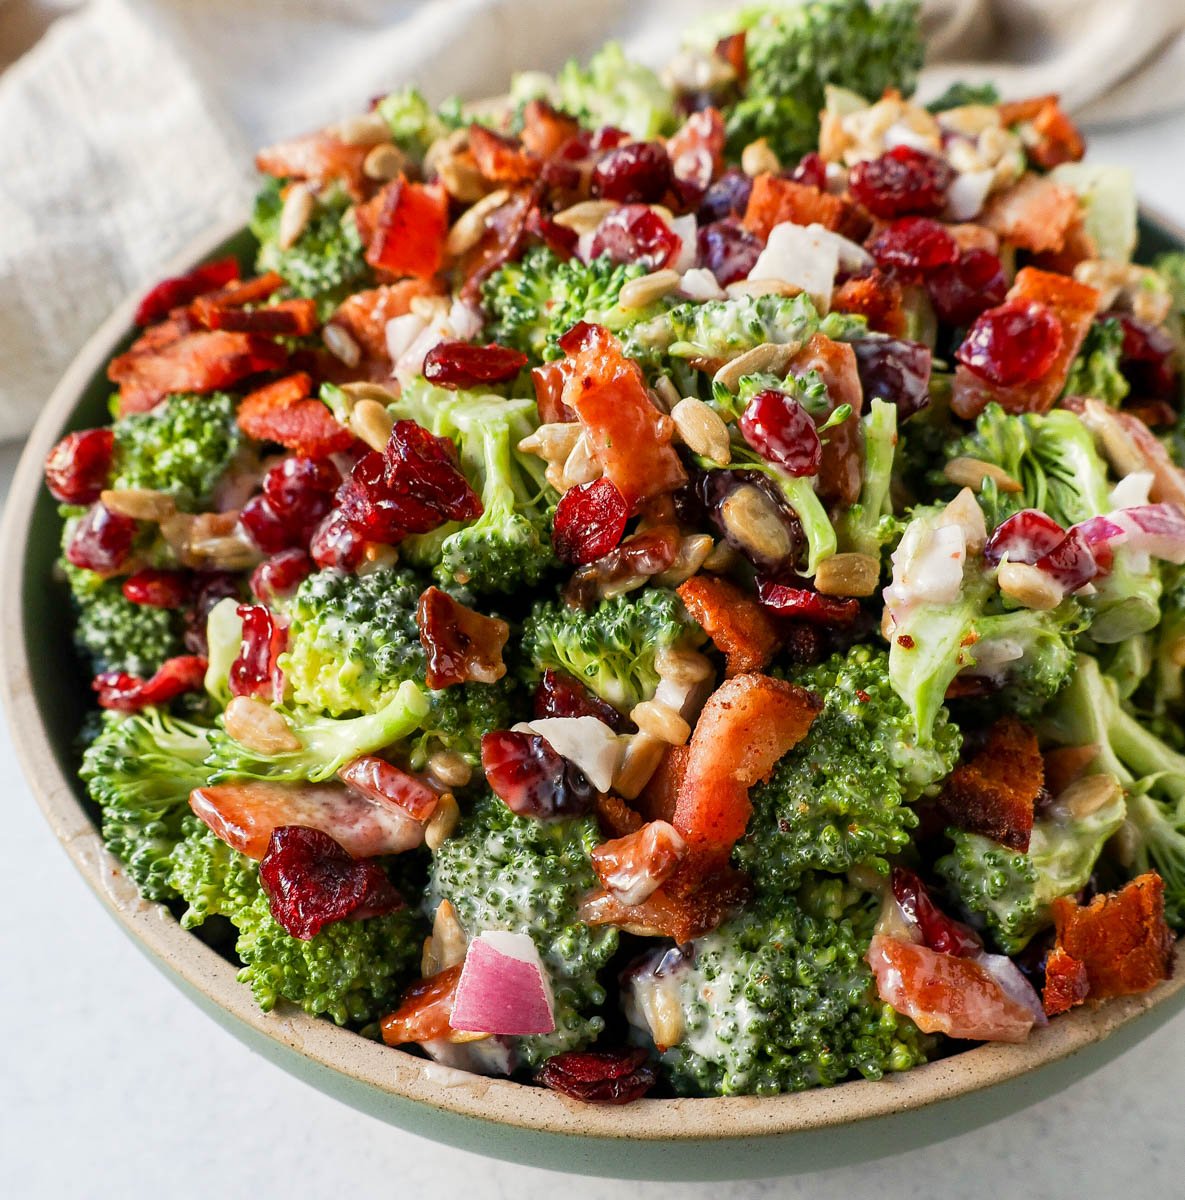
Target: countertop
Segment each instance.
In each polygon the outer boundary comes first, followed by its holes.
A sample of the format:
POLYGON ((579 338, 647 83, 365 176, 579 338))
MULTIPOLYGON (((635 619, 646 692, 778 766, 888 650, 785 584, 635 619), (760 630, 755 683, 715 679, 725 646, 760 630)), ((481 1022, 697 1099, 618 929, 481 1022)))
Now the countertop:
MULTIPOLYGON (((483 1159, 405 1134, 333 1101, 254 1055, 182 998, 108 918, 52 838, 20 775, 6 727, 0 729, 0 777, 6 780, 4 836, 0 846, 0 1031, 0 1158, 4 1193, 13 1197, 142 1198, 357 1196, 437 1197, 464 1194, 468 1200, 524 1200, 561 1191, 567 1200, 620 1200, 620 1182, 583 1179, 483 1159)), ((803 1198, 910 1197, 915 1200, 1009 1196, 1085 1200, 1130 1194, 1181 1195, 1185 1158, 1179 1112, 1185 1069, 1184 1013, 1122 1058, 1053 1098, 981 1130, 912 1154, 802 1177, 737 1184, 631 1184, 633 1200, 667 1197, 803 1198)), ((1142 127, 1094 132, 1091 158, 1135 166, 1143 199, 1185 222, 1185 114, 1142 127)), ((18 455, 14 447, 0 447, 0 486, 6 491, 18 455)))

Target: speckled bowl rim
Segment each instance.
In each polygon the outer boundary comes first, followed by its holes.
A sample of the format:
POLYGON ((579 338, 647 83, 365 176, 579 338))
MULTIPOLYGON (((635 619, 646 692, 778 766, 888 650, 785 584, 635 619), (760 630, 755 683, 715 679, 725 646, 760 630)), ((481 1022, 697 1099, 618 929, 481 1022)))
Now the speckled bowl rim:
MULTIPOLYGON (((1177 997, 1180 1006, 1185 970, 1145 995, 1080 1008, 1035 1031, 1026 1045, 989 1044, 877 1081, 853 1081, 828 1089, 769 1098, 745 1097, 643 1100, 622 1108, 582 1105, 547 1090, 443 1068, 403 1051, 389 1048, 287 1006, 269 1014, 261 1012, 231 964, 179 925, 163 906, 144 901, 105 847, 74 789, 77 784, 60 769, 33 690, 22 600, 32 513, 42 484, 42 465, 93 379, 100 373, 132 325, 135 297, 121 304, 87 342, 54 391, 30 437, 12 483, 0 536, 0 561, 21 567, 4 571, 0 587, 0 688, 23 772, 53 832, 86 881, 129 935, 201 996, 259 1034, 377 1090, 446 1112, 533 1132, 636 1141, 703 1142, 807 1133, 904 1114, 1012 1081, 1087 1049, 1177 997)), ((161 274, 177 273, 203 259, 242 231, 237 223, 208 233, 161 274)), ((1144 208, 1142 217, 1185 245, 1185 229, 1144 208)))

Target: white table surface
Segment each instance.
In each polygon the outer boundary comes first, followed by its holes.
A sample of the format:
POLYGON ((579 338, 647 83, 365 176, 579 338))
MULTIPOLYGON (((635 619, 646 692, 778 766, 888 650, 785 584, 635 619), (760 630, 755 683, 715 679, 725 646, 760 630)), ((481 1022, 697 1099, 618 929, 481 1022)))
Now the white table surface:
MULTIPOLYGON (((331 1100, 250 1052, 185 1000, 129 942, 86 888, 46 827, 18 770, 6 728, 0 730, 0 777, 6 781, 0 875, 0 1193, 7 1196, 186 1200, 191 1197, 464 1197, 468 1200, 527 1200, 561 1191, 566 1200, 621 1200, 621 1183, 570 1177, 479 1158, 403 1133, 331 1100)), ((1185 1195, 1185 1143, 1180 1116, 1185 1070, 1185 1013, 1119 1060, 1051 1099, 981 1130, 913 1154, 803 1177, 738 1184, 633 1184, 627 1195, 642 1200, 667 1197, 893 1198, 1046 1197, 1052 1200, 1185 1195)), ((1136 167, 1143 199, 1185 222, 1185 119, 1184 115, 1143 127, 1094 133, 1091 157, 1136 167)), ((0 446, 0 485, 6 490, 16 459, 15 449, 0 446)))

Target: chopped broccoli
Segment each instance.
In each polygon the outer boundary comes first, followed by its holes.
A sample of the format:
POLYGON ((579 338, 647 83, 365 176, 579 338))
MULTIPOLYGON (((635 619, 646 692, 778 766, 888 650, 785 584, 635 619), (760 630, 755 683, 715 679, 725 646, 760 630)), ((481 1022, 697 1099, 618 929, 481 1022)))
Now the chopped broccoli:
MULTIPOLYGON (((1121 643, 1116 649, 1135 659, 1129 674, 1137 676, 1134 686, 1120 687, 1122 698, 1130 698, 1141 718, 1162 737, 1178 746, 1185 738, 1181 720, 1185 702, 1185 568, 1165 564, 1162 570, 1164 585, 1161 620, 1153 633, 1121 643)), ((1116 663, 1108 664, 1108 674, 1116 678, 1116 663)))
POLYGON ((522 640, 532 682, 544 669, 553 668, 577 678, 607 702, 624 712, 653 697, 660 681, 655 662, 657 651, 680 643, 697 644, 703 640, 703 633, 687 616, 676 594, 665 589, 651 588, 637 594, 603 600, 591 613, 572 608, 559 601, 537 603, 524 625, 522 640))
POLYGON ((926 106, 930 112, 937 114, 951 109, 979 105, 993 106, 999 103, 1000 97, 997 88, 991 83, 973 85, 959 81, 951 84, 940 96, 929 102, 926 106))
POLYGON ((456 124, 446 120, 434 110, 420 91, 413 87, 406 87, 390 93, 378 102, 377 111, 388 124, 393 140, 400 149, 417 163, 422 163, 431 143, 446 135, 456 124))
POLYGON ((226 917, 238 932, 234 950, 243 964, 238 981, 249 985, 259 1006, 268 1012, 282 999, 297 1005, 311 1015, 328 1015, 339 1024, 363 1025, 393 1008, 419 957, 425 930, 414 909, 407 907, 392 914, 363 920, 334 922, 308 941, 291 937, 271 916, 268 900, 259 881, 257 864, 225 844, 195 818, 188 819, 188 834, 175 851, 171 885, 189 906, 180 921, 185 929, 198 926, 211 916, 226 917))
POLYGON ((227 393, 217 392, 205 395, 172 394, 150 411, 123 416, 113 424, 115 440, 111 488, 143 488, 167 493, 174 498, 180 510, 199 511, 208 505, 215 487, 240 450, 243 438, 236 421, 237 399, 227 393))
POLYGON ((1166 286, 1172 298, 1172 305, 1167 323, 1175 336, 1179 354, 1185 350, 1185 251, 1174 251, 1160 255, 1154 263, 1154 267, 1166 286))
POLYGON ((678 1094, 767 1095, 835 1084, 856 1073, 877 1080, 886 1072, 906 1070, 924 1061, 933 1042, 879 998, 865 958, 878 908, 870 896, 854 900, 840 879, 807 888, 802 895, 764 901, 708 935, 679 948, 656 951, 648 964, 634 968, 625 979, 627 1014, 634 1025, 648 1031, 647 1012, 661 996, 667 1019, 672 1008, 681 1015, 682 1037, 660 1052, 678 1094))
POLYGON ((891 488, 898 435, 896 405, 873 397, 869 412, 861 418, 864 453, 863 477, 860 498, 840 518, 838 531, 842 549, 879 558, 884 547, 894 541, 904 526, 894 514, 891 488))
POLYGON ((101 812, 101 830, 105 844, 125 866, 145 899, 166 900, 176 895, 169 882, 174 848, 184 835, 183 822, 189 814, 189 793, 207 781, 208 771, 203 762, 209 748, 205 729, 150 708, 131 715, 105 714, 97 736, 85 750, 79 774, 101 812))
POLYGON ((516 1039, 518 1055, 527 1065, 535 1065, 554 1054, 592 1042, 605 1024, 596 1011, 606 999, 596 975, 617 948, 617 929, 584 925, 577 914, 582 897, 597 884, 588 856, 602 838, 593 817, 548 822, 515 816, 499 799, 486 796, 465 819, 458 835, 446 841, 434 856, 423 909, 430 916, 442 900, 449 899, 469 937, 491 930, 531 934, 548 971, 555 1001, 556 1030, 551 1034, 516 1039))
POLYGON ((166 609, 132 603, 124 597, 118 581, 101 581, 94 573, 72 568, 66 572, 72 588, 76 612, 74 635, 75 646, 86 661, 92 674, 110 671, 124 672, 144 678, 151 676, 166 659, 183 651, 175 613, 166 609))
POLYGON ((1124 338, 1123 328, 1117 319, 1110 318, 1092 323, 1077 357, 1073 362, 1062 395, 1095 397, 1116 408, 1128 394, 1130 386, 1120 370, 1124 338))

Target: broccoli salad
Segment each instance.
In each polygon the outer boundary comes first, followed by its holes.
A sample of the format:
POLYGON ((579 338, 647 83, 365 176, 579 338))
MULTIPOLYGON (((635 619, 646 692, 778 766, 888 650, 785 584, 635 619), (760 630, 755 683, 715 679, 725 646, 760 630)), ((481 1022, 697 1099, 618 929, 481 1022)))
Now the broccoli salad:
POLYGON ((288 1004, 454 1068, 544 1086, 593 1104, 675 1095, 770 1095, 903 1071, 983 1041, 1023 1042, 1062 1012, 1145 991, 1168 977, 1185 913, 1185 254, 1136 263, 1136 200, 1126 171, 1083 163, 1083 138, 1054 96, 1002 100, 991 88, 957 88, 926 106, 912 98, 923 49, 915 0, 817 0, 798 6, 759 5, 691 30, 660 75, 608 45, 587 63, 516 77, 505 100, 472 109, 400 89, 357 116, 259 152, 253 259, 219 258, 153 287, 138 307, 136 339, 110 363, 111 423, 69 433, 48 456, 45 479, 63 514, 60 584, 71 594, 77 651, 98 703, 82 732, 80 773, 107 846, 142 893, 234 962, 262 1009, 288 1004))

